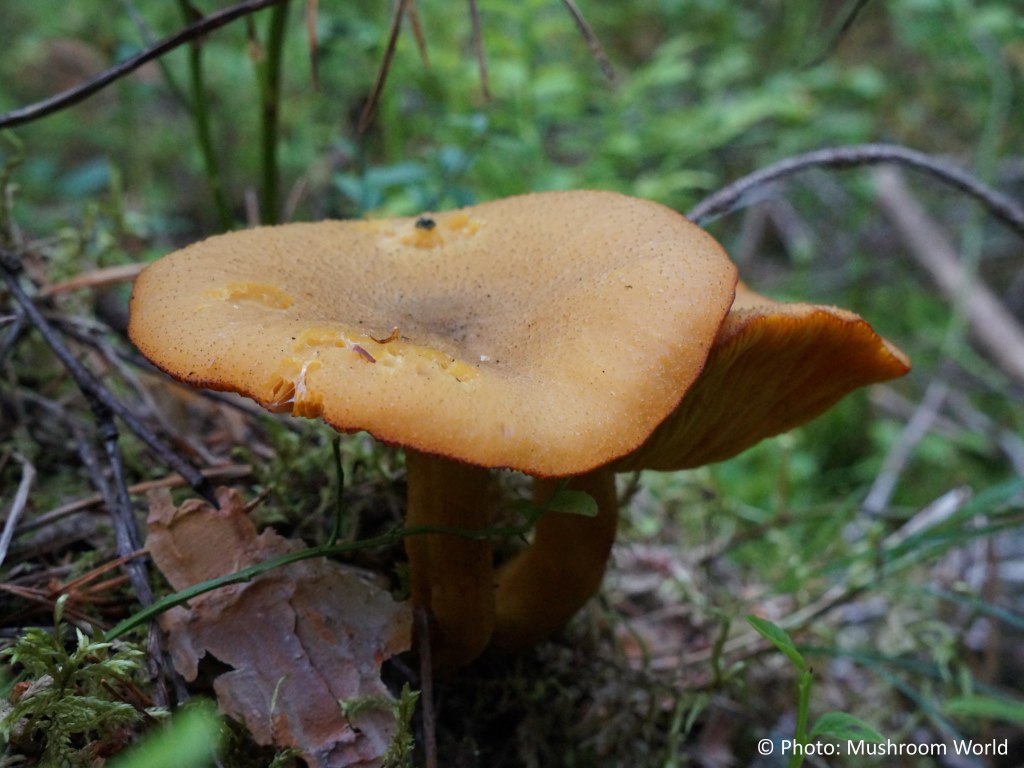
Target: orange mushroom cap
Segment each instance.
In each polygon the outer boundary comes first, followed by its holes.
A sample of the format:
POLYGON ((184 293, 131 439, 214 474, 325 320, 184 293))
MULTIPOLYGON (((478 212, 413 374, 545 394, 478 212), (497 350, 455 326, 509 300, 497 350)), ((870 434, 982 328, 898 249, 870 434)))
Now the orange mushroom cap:
POLYGON ((672 470, 690 468, 730 458, 767 437, 780 434, 816 417, 856 388, 905 375, 910 369, 910 362, 900 350, 877 334, 865 320, 853 313, 838 308, 798 303, 779 303, 757 294, 741 283, 737 288, 735 302, 719 331, 703 372, 671 415, 657 428, 641 448, 615 463, 615 470, 672 470))
POLYGON ((735 268, 715 240, 678 214, 657 204, 608 192, 582 191, 526 195, 418 218, 293 224, 218 235, 152 263, 136 280, 128 332, 138 349, 166 373, 196 386, 240 392, 272 410, 322 418, 340 431, 366 430, 383 441, 484 466, 509 467, 545 477, 576 474, 608 462, 638 447, 674 408, 697 377, 734 296, 735 268))

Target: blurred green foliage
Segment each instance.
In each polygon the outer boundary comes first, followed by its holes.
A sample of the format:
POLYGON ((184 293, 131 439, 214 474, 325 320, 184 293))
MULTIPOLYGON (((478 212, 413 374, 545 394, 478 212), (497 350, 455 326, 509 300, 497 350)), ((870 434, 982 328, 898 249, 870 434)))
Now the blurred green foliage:
MULTIPOLYGON (((996 78, 1019 74, 1024 62, 1020 17, 1011 0, 978 4, 966 0, 870 2, 845 35, 836 30, 856 3, 724 5, 719 3, 643 1, 583 6, 618 75, 613 83, 604 77, 561 4, 552 0, 485 0, 480 3, 489 100, 484 98, 467 13, 452 13, 451 2, 421 0, 417 6, 430 64, 420 59, 407 19, 376 119, 365 136, 354 128, 379 66, 389 20, 388 4, 320 3, 315 23, 319 87, 314 89, 302 5, 293 5, 285 56, 280 159, 285 184, 303 191, 291 217, 351 216, 372 212, 407 213, 541 189, 592 186, 619 189, 684 209, 715 186, 760 162, 823 144, 884 139, 968 155, 977 149, 996 78)), ((166 74, 154 64, 77 107, 20 130, 30 158, 20 179, 22 205, 45 206, 102 195, 118 173, 134 207, 198 233, 216 228, 185 94, 187 50, 181 48, 163 59, 166 74)), ((9 109, 74 83, 181 26, 177 4, 134 1, 110 14, 108 3, 82 2, 56 15, 25 3, 5 3, 0 19, 13 46, 0 64, 0 109, 9 109)), ((212 33, 203 40, 204 74, 213 110, 212 129, 235 214, 243 220, 245 192, 259 175, 258 100, 254 60, 266 38, 262 17, 256 17, 251 41, 243 23, 212 33)), ((996 139, 1002 151, 1019 145, 1019 125, 996 139)), ((206 12, 224 4, 195 3, 206 12)))

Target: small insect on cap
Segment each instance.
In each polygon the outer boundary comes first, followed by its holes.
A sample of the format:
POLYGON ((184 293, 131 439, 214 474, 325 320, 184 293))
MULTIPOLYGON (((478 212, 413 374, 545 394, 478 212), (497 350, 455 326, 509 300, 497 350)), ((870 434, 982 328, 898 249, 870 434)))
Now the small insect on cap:
POLYGON ((386 220, 337 221, 259 228, 214 237, 171 254, 149 266, 135 282, 128 333, 143 354, 171 376, 197 386, 242 393, 270 410, 323 419, 340 431, 366 430, 383 441, 480 465, 510 467, 540 476, 570 475, 598 466, 635 449, 676 405, 699 374, 733 298, 736 274, 728 257, 710 236, 675 212, 656 204, 608 192, 576 191, 519 196, 449 212, 386 220))

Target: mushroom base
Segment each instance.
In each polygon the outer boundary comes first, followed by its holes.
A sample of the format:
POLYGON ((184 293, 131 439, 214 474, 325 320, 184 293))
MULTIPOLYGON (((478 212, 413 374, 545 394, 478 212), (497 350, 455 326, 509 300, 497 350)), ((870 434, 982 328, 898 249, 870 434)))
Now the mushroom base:
MULTIPOLYGON (((595 518, 568 513, 547 513, 538 522, 531 545, 499 569, 496 596, 495 627, 491 645, 498 651, 514 652, 528 648, 564 627, 569 621, 599 589, 616 532, 618 503, 613 472, 598 470, 572 479, 568 488, 586 492, 597 502, 598 512, 595 518)), ((534 493, 536 504, 544 504, 561 484, 560 479, 536 479, 534 493)))
POLYGON ((491 544, 481 531, 490 525, 495 496, 490 470, 408 449, 406 455, 408 494, 406 525, 411 531, 404 541, 410 565, 411 599, 414 606, 426 608, 430 617, 430 641, 433 666, 439 672, 451 671, 470 662, 479 655, 490 639, 494 622, 494 583, 491 544), (433 528, 449 528, 453 533, 426 532, 433 528))
MULTIPOLYGON (((490 543, 485 534, 497 496, 489 470, 411 450, 406 453, 408 494, 406 550, 409 558, 413 606, 426 609, 430 617, 430 646, 434 670, 443 674, 470 663, 489 645, 501 652, 516 652, 531 646, 561 629, 599 589, 616 531, 618 506, 613 473, 601 470, 570 479, 569 488, 591 494, 599 510, 595 517, 549 512, 538 521, 531 544, 494 573, 490 543), (438 529, 451 529, 446 533, 432 532, 438 529)), ((561 479, 535 479, 534 500, 543 506, 561 485, 561 479)))

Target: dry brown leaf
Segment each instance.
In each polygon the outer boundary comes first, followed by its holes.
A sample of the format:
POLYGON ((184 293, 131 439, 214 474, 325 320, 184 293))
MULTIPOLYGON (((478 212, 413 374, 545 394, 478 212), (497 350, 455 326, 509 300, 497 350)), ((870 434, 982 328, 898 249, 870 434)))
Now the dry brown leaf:
MULTIPOLYGON (((214 685, 221 711, 245 724, 259 744, 298 747, 311 768, 378 765, 396 728, 390 695, 380 680, 380 664, 386 659, 410 647, 412 613, 359 570, 322 559, 311 559, 268 571, 247 583, 224 587, 191 600, 189 608, 174 608, 162 617, 175 667, 187 680, 195 680, 200 659, 207 654, 233 669, 216 678, 214 685), (382 705, 363 707, 346 717, 338 702, 367 697, 381 700, 382 705)), ((147 546, 157 566, 176 590, 301 548, 303 543, 285 539, 269 529, 258 535, 243 509, 243 501, 237 492, 218 488, 219 511, 196 499, 175 508, 166 489, 151 492, 147 546)))

